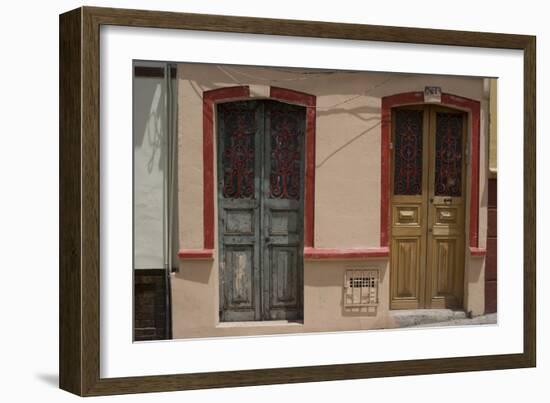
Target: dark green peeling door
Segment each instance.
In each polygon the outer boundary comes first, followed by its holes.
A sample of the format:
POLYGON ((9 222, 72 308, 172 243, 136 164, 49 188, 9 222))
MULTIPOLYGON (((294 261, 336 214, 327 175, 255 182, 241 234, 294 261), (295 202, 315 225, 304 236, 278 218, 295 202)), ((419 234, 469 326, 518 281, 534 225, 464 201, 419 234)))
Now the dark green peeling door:
POLYGON ((262 100, 221 103, 217 107, 218 149, 218 211, 220 263, 220 321, 298 320, 303 318, 303 191, 306 108, 274 101, 262 100))

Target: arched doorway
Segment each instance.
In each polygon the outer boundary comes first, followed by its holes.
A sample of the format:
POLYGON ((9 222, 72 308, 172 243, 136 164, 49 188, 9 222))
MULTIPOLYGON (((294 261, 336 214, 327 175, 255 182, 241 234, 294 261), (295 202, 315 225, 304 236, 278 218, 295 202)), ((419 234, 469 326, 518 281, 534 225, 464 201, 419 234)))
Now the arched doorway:
POLYGON ((438 105, 412 105, 393 108, 391 115, 391 171, 390 196, 391 210, 390 271, 391 309, 442 308, 462 308, 464 288, 465 227, 466 185, 466 154, 468 117, 465 112, 438 105))

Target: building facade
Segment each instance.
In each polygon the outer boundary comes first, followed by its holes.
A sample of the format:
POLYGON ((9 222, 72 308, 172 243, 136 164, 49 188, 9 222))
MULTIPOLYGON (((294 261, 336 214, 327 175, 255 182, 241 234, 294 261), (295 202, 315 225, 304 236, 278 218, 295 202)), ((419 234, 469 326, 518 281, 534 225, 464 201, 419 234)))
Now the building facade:
POLYGON ((174 80, 177 94, 176 130, 177 134, 174 201, 177 259, 169 276, 172 338, 178 338, 375 329, 397 327, 395 313, 405 310, 454 309, 473 317, 485 313, 487 289, 494 285, 486 280, 486 252, 488 239, 490 96, 492 79, 431 75, 190 64, 178 64, 174 80))

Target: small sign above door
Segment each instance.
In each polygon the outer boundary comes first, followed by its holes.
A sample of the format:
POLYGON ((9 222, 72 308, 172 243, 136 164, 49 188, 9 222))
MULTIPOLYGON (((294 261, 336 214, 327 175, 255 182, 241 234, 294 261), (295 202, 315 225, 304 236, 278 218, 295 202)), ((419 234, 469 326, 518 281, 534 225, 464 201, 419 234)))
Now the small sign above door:
POLYGON ((424 102, 427 103, 441 103, 441 93, 442 95, 441 87, 431 86, 426 86, 424 90, 424 102))

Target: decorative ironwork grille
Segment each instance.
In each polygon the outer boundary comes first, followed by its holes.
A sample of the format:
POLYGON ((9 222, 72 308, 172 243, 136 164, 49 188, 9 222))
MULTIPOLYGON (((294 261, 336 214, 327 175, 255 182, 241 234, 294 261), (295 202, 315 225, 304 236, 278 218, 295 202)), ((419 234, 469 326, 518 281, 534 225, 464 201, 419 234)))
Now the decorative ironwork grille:
POLYGON ((423 111, 415 110, 402 109, 395 112, 395 119, 394 186, 394 195, 420 195, 422 191, 422 141, 423 111))
POLYGON ((463 155, 462 150, 463 138, 463 115, 455 113, 442 113, 438 112, 436 115, 436 151, 435 174, 435 188, 434 192, 436 196, 441 196, 460 197, 462 192, 462 161, 463 155))
POLYGON ((223 196, 226 198, 240 199, 245 198, 254 198, 255 158, 255 134, 256 130, 255 111, 249 108, 246 103, 233 102, 220 105, 224 112, 223 117, 224 132, 223 133, 224 139, 222 155, 223 165, 223 196))
POLYGON ((303 115, 303 108, 279 103, 272 103, 270 106, 270 139, 271 151, 270 174, 270 195, 272 198, 285 199, 292 199, 299 200, 301 193, 301 165, 304 134, 303 115))

